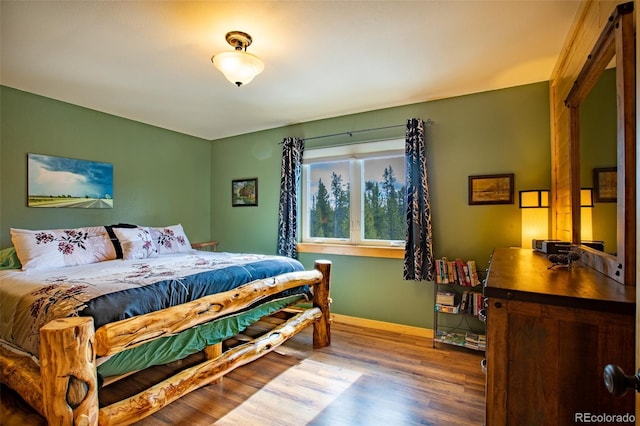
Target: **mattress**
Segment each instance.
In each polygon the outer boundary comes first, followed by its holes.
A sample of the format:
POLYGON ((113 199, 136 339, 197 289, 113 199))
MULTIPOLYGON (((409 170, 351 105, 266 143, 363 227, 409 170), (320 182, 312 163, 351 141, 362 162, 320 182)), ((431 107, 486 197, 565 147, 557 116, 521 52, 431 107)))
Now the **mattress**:
MULTIPOLYGON (((36 357, 39 353, 39 328, 53 319, 71 316, 90 316, 94 319, 95 327, 195 300, 204 296, 233 289, 251 281, 305 269, 297 260, 281 256, 194 251, 169 254, 141 260, 110 260, 97 263, 46 270, 25 271, 13 269, 0 271, 0 339, 36 357)), ((119 374, 151 364, 165 363, 181 358, 234 335, 259 318, 294 303, 310 299, 309 289, 304 287, 288 290, 260 301, 240 312, 218 319, 214 322, 125 351, 106 360, 98 360, 100 374, 108 375, 119 374)))

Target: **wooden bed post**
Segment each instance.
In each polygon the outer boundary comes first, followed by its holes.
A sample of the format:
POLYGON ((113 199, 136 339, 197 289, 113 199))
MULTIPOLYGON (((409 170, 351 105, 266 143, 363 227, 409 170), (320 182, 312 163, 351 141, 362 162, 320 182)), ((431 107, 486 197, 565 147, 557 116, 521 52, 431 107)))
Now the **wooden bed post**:
POLYGON ((51 321, 41 328, 40 333, 41 344, 40 357, 44 411, 49 424, 62 425, 74 425, 85 426, 98 424, 99 409, 97 379, 94 345, 94 326, 93 319, 89 317, 70 317, 51 321))
POLYGON ((222 342, 220 342, 213 345, 209 345, 204 348, 205 357, 209 360, 214 359, 220 356, 223 352, 222 342))
POLYGON ((322 273, 323 277, 320 283, 314 286, 313 293, 313 306, 319 308, 322 313, 322 317, 317 320, 313 326, 313 348, 320 348, 329 346, 331 342, 330 325, 330 284, 331 262, 327 260, 317 260, 313 266, 322 273))
MULTIPOLYGON (((204 348, 204 352, 206 360, 212 360, 218 358, 223 352, 223 348, 222 341, 213 345, 209 345, 204 348)), ((223 377, 221 377, 213 381, 209 384, 216 384, 222 381, 223 377)))

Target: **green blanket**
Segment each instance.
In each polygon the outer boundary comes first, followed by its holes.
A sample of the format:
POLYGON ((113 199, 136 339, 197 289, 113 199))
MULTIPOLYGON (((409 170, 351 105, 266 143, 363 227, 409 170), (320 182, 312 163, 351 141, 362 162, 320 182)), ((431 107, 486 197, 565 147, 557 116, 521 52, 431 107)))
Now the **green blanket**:
POLYGON ((207 346, 215 344, 234 336, 264 316, 269 315, 300 300, 306 300, 303 295, 295 295, 281 299, 275 300, 240 313, 234 314, 184 331, 178 334, 158 339, 138 347, 121 352, 113 356, 98 367, 98 373, 103 377, 122 375, 128 372, 140 370, 155 365, 166 364, 186 357, 202 350, 207 346))

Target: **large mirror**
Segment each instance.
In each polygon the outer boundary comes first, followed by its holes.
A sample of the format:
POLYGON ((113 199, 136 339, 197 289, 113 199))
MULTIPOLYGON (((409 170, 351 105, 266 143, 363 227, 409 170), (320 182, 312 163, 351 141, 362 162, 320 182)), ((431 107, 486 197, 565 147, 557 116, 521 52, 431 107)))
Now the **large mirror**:
POLYGON ((635 239, 636 228, 635 224, 635 183, 636 179, 635 160, 636 145, 635 102, 635 35, 633 25, 633 3, 626 3, 618 6, 604 28, 567 98, 564 104, 569 108, 571 212, 572 220, 572 243, 580 245, 583 239, 581 233, 581 190, 582 186, 581 149, 581 128, 580 109, 613 60, 615 64, 616 109, 616 165, 617 169, 616 226, 616 249, 610 254, 594 250, 590 247, 582 246, 585 253, 583 257, 589 265, 626 285, 635 286, 635 258, 636 254, 635 239))
POLYGON ((580 233, 582 242, 592 241, 591 247, 612 255, 617 256, 617 191, 612 177, 616 176, 617 164, 617 117, 616 94, 616 67, 608 67, 594 86, 580 106, 580 177, 582 197, 580 209, 581 219, 580 233))

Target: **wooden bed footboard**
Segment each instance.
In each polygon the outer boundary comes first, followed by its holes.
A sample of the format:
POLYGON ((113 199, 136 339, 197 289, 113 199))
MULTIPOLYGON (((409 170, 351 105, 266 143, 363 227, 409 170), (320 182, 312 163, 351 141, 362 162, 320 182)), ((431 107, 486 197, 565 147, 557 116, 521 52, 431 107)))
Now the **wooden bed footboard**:
POLYGON ((2 381, 15 390, 51 424, 68 425, 121 425, 133 423, 155 412, 189 392, 217 380, 236 368, 252 361, 273 350, 309 325, 313 323, 313 347, 320 348, 330 345, 330 299, 329 294, 331 261, 315 261, 314 270, 294 272, 251 282, 231 291, 209 296, 175 307, 106 325, 94 331, 93 319, 89 317, 72 317, 52 321, 41 328, 40 369, 30 357, 17 355, 0 346, 0 370, 2 381), (202 363, 186 369, 138 394, 99 409, 96 357, 114 354, 158 338, 187 329, 241 309, 256 301, 289 288, 297 287, 305 284, 313 286, 313 305, 263 335, 214 357, 208 355, 202 363))

